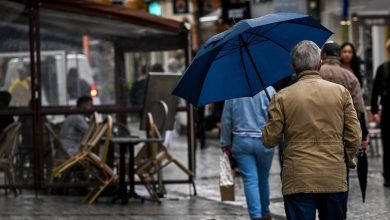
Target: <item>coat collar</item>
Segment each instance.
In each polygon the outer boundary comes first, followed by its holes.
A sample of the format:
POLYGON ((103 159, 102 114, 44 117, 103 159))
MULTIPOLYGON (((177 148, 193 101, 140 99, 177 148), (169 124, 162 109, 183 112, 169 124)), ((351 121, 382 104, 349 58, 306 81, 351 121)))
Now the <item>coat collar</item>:
POLYGON ((340 66, 341 64, 338 58, 334 58, 330 57, 332 58, 328 58, 324 60, 323 59, 323 63, 322 65, 326 64, 331 65, 335 65, 340 66))
POLYGON ((321 77, 318 72, 319 71, 310 70, 306 70, 308 71, 304 71, 299 74, 298 73, 299 82, 300 80, 309 79, 321 79, 321 77))

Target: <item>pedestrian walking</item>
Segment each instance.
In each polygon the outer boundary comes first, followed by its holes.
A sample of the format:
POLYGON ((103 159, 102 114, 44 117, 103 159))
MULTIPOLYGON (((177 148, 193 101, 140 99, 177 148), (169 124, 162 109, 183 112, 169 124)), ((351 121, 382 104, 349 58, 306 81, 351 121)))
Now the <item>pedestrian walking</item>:
POLYGON ((282 171, 282 190, 287 220, 314 220, 317 208, 320 220, 340 220, 345 218, 347 182, 346 171, 348 167, 352 168, 356 166, 354 159, 357 148, 361 143, 361 130, 350 94, 345 87, 322 79, 318 72, 321 64, 320 49, 313 41, 302 41, 295 46, 291 52, 293 67, 298 76, 298 82, 280 91, 272 98, 269 108, 269 118, 263 131, 263 144, 268 147, 275 147, 283 134, 285 140, 284 159, 282 171))
POLYGON ((361 126, 362 134, 363 147, 367 149, 368 141, 368 131, 366 123, 365 112, 365 106, 363 97, 363 93, 360 85, 359 80, 354 74, 354 73, 347 69, 342 67, 340 61, 342 52, 341 48, 338 44, 333 42, 329 42, 324 45, 321 52, 322 65, 319 71, 320 76, 325 80, 344 86, 348 90, 351 95, 355 109, 361 126))
MULTIPOLYGON (((371 111, 374 115, 374 119, 378 122, 380 121, 381 132, 383 152, 383 167, 384 187, 390 187, 390 151, 389 147, 390 143, 390 137, 389 133, 390 129, 390 75, 390 61, 386 61, 380 65, 377 69, 372 92, 371 103, 371 111), (380 96, 380 103, 382 107, 381 116, 379 116, 378 111, 379 111, 378 102, 380 96)), ((390 39, 387 40, 386 47, 388 52, 390 53, 390 39)))
MULTIPOLYGON (((365 118, 365 107, 363 98, 363 94, 360 83, 358 78, 352 71, 347 68, 343 68, 341 63, 339 62, 343 60, 343 52, 344 54, 344 61, 349 59, 346 59, 345 50, 347 50, 348 46, 344 46, 344 52, 338 44, 333 42, 329 42, 324 45, 321 52, 322 65, 319 71, 320 76, 325 80, 344 86, 348 90, 351 95, 354 105, 355 110, 356 110, 362 132, 362 147, 367 150, 368 142, 368 131, 365 118)), ((349 187, 349 169, 347 169, 347 177, 348 189, 349 187)), ((347 196, 346 203, 348 199, 348 190, 347 192, 347 196)), ((346 217, 347 210, 346 208, 345 213, 346 217)))
MULTIPOLYGON (((265 125, 265 123, 268 118, 268 109, 269 101, 265 92, 262 91, 253 97, 238 98, 225 101, 221 121, 222 125, 221 132, 221 145, 224 152, 231 152, 236 162, 242 176, 247 204, 249 213, 251 219, 258 219, 270 220, 271 216, 269 208, 269 197, 270 192, 268 179, 273 157, 274 151, 263 146, 261 139, 262 135, 261 130, 265 125)), ((272 86, 266 89, 270 95, 276 94, 272 86)))
POLYGON ((341 67, 342 67, 349 70, 350 71, 355 75, 359 82, 361 88, 365 87, 364 86, 364 73, 361 67, 360 63, 360 59, 357 55, 356 49, 355 48, 353 44, 349 42, 345 42, 340 46, 341 48, 341 55, 340 59, 341 63, 341 67))

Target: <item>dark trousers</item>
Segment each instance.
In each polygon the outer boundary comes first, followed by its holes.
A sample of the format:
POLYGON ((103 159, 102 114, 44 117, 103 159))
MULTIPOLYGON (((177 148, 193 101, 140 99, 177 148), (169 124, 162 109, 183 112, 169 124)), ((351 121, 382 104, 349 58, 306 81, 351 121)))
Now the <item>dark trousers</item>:
POLYGON ((386 182, 390 182, 390 133, 389 135, 390 129, 390 111, 388 106, 384 107, 383 106, 381 117, 381 133, 383 152, 383 175, 386 182))
POLYGON ((346 192, 340 192, 338 193, 301 193, 284 196, 284 203, 286 214, 287 220, 316 220, 316 209, 319 211, 319 220, 342 220, 346 219, 344 215, 346 207, 346 192))

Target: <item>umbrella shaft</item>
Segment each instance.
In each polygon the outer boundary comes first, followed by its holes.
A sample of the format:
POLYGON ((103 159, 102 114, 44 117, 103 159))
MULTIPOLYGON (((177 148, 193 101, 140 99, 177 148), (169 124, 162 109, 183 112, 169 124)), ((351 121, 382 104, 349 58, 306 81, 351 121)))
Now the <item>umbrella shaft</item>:
POLYGON ((247 52, 248 55, 251 62, 251 64, 252 64, 259 79, 262 86, 263 87, 268 99, 271 100, 271 98, 264 84, 264 83, 263 79, 262 79, 259 71, 255 63, 251 53, 246 42, 243 39, 241 34, 240 33, 239 37, 242 42, 246 52, 247 52))

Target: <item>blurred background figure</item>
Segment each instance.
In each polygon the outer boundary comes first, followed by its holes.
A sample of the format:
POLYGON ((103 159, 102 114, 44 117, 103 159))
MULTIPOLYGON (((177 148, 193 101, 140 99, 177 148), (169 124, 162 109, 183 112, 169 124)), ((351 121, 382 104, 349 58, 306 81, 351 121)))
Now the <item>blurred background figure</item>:
MULTIPOLYGON (((11 101, 12 96, 11 95, 8 91, 0 91, 0 110, 7 109, 8 109, 11 101)), ((2 133, 5 128, 9 125, 14 122, 13 116, 9 115, 0 115, 0 133, 2 133)))
POLYGON ((156 63, 152 65, 151 72, 165 72, 165 71, 162 64, 160 63, 156 63))
POLYGON ((342 68, 340 63, 342 51, 340 46, 336 43, 330 42, 324 45, 321 52, 322 65, 319 73, 321 77, 325 80, 344 86, 348 90, 351 95, 356 112, 361 126, 362 134, 362 139, 364 143, 368 144, 368 131, 365 118, 365 106, 363 98, 363 93, 359 82, 357 77, 350 71, 345 68, 342 68))
MULTIPOLYGON (((78 114, 80 115, 69 115, 64 121, 60 131, 60 139, 64 147, 71 156, 76 153, 79 148, 82 138, 87 130, 89 126, 87 121, 88 117, 85 115, 78 114)), ((93 106, 92 102, 92 98, 88 96, 83 96, 77 99, 77 108, 82 109, 91 109, 93 106)))
POLYGON ((348 42, 341 44, 341 67, 345 68, 349 70, 355 75, 358 80, 360 84, 360 87, 363 88, 364 82, 364 73, 360 65, 360 59, 357 55, 356 50, 353 44, 349 42, 348 42))
POLYGON ((220 129, 221 127, 221 119, 224 106, 224 101, 220 101, 212 104, 207 105, 210 112, 210 115, 207 115, 205 118, 205 130, 208 131, 212 130, 212 129, 216 128, 220 129))
POLYGON ((78 97, 85 96, 89 96, 90 94, 90 85, 83 79, 79 77, 79 74, 77 69, 76 68, 72 68, 70 69, 69 69, 67 77, 67 92, 69 96, 70 99, 77 99, 78 97))
POLYGON ((139 69, 136 81, 133 82, 130 93, 130 102, 131 106, 143 106, 144 99, 146 86, 147 73, 146 66, 144 65, 139 69))
MULTIPOLYGON (((377 69, 372 92, 371 103, 371 110, 373 115, 376 122, 380 122, 383 152, 383 167, 384 187, 390 187, 390 147, 389 149, 390 141, 390 137, 389 133, 390 129, 390 118, 389 114, 390 102, 390 61, 386 61, 380 65, 377 69), (379 110, 378 103, 379 96, 380 98, 380 103, 382 107, 381 115, 378 114, 379 110)), ((388 52, 390 53, 390 39, 387 40, 386 47, 388 52)))
POLYGON ((10 92, 12 96, 12 100, 11 101, 13 106, 27 106, 31 98, 30 82, 31 80, 29 73, 26 69, 22 68, 21 68, 17 70, 19 78, 13 81, 10 86, 8 91, 10 92))
POLYGON ((168 72, 173 73, 178 73, 182 72, 180 70, 180 65, 179 61, 175 58, 169 58, 168 63, 168 67, 167 65, 168 71, 168 72))

